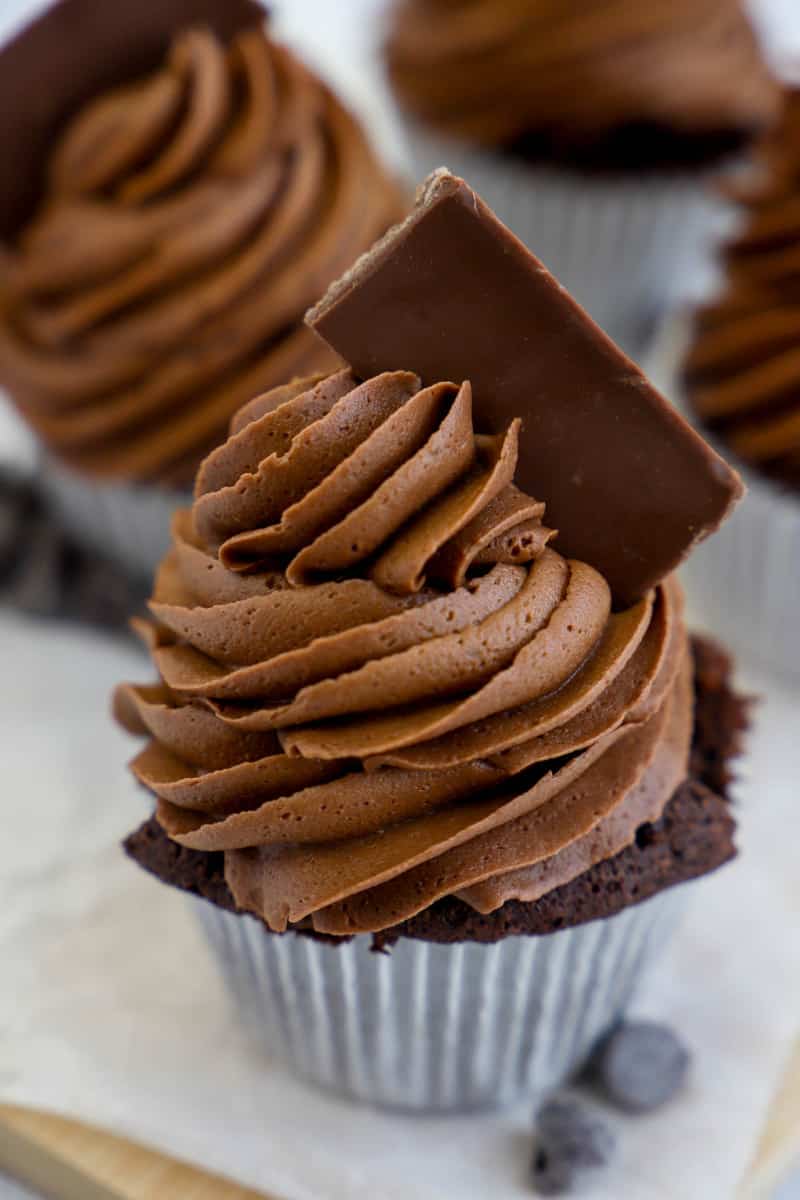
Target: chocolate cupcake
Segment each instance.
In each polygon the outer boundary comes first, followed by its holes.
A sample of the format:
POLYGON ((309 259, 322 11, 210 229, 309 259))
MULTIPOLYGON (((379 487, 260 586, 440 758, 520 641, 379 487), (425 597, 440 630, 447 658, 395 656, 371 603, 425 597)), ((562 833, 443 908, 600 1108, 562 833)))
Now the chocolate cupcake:
MULTIPOLYGON (((220 32, 207 23, 209 4, 184 5, 176 5, 181 23, 164 44, 155 69, 101 88, 71 113, 68 107, 45 145, 43 183, 34 210, 14 229, 1 265, 0 378, 46 449, 45 481, 80 534, 149 574, 167 544, 169 514, 206 453, 222 438, 232 413, 254 394, 294 376, 333 369, 337 358, 301 323, 304 310, 341 271, 403 212, 403 196, 376 160, 358 124, 324 85, 291 53, 270 39, 251 5, 239 5, 239 29, 230 30, 230 12, 222 16, 220 32)), ((4 53, 13 62, 42 31, 34 26, 4 53)), ((146 12, 141 18, 141 36, 150 35, 146 12)))
POLYGON ((173 518, 173 544, 156 577, 149 622, 138 625, 160 677, 155 685, 119 687, 115 714, 131 732, 148 737, 132 771, 157 802, 154 817, 128 839, 127 850, 143 867, 191 893, 248 1022, 307 1077, 371 1102, 410 1108, 453 1109, 494 1104, 562 1082, 620 1015, 646 962, 658 954, 685 898, 683 883, 731 858, 733 823, 718 786, 741 719, 735 700, 715 705, 727 671, 696 670, 671 565, 723 516, 739 490, 734 478, 459 179, 432 179, 414 215, 333 291, 312 318, 316 329, 359 362, 324 377, 277 387, 239 410, 227 441, 201 465, 193 505, 173 518), (583 459, 580 404, 569 408, 578 370, 593 404, 606 387, 610 451, 621 429, 640 436, 629 462, 605 463, 605 503, 595 493, 593 461, 583 459), (695 524, 663 520, 664 538, 653 538, 636 506, 661 508, 677 460, 695 524), (537 495, 530 481, 554 429, 563 435, 567 492, 537 495), (527 336, 508 359, 516 333, 491 300, 495 282, 530 330, 563 327, 560 345, 527 336), (648 466, 651 496, 615 488, 615 468, 632 478, 651 433, 663 450, 648 466), (487 267, 470 327, 463 320, 458 262, 471 271, 485 256, 487 267), (451 350, 463 355, 469 374, 456 384, 432 371, 451 350), (563 377, 536 388, 536 364, 551 352, 564 361, 563 377), (365 369, 366 360, 395 358, 404 343, 410 369, 365 369), (593 563, 571 556, 588 530, 596 549, 593 563), (514 395, 525 422, 503 416, 514 395), (590 531, 603 523, 616 530, 605 542, 590 531), (695 688, 707 719, 695 727, 695 688), (408 303, 412 277, 424 302, 408 303))
POLYGON ((782 674, 800 678, 800 619, 796 607, 800 589, 800 380, 800 292, 796 264, 800 248, 800 89, 787 89, 782 122, 760 149, 751 173, 731 192, 743 207, 742 225, 723 255, 723 287, 715 299, 696 314, 683 370, 685 399, 689 411, 707 433, 739 462, 748 483, 748 497, 721 536, 699 555, 689 574, 690 587, 707 620, 723 630, 737 647, 782 674))
POLYGON ((555 0, 468 0, 396 0, 387 46, 388 71, 398 100, 407 115, 414 169, 421 174, 444 162, 475 181, 494 208, 610 334, 631 350, 640 350, 659 310, 689 286, 700 286, 708 264, 711 231, 724 220, 725 208, 705 190, 708 169, 743 147, 777 115, 778 89, 765 65, 740 0, 660 0, 642 6, 614 0, 565 5, 555 0))

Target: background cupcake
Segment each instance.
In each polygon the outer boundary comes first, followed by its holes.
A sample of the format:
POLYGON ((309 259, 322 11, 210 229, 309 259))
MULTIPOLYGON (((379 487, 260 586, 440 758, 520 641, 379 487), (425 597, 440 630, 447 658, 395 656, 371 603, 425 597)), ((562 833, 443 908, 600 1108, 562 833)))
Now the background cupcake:
POLYGON ((689 564, 689 584, 705 618, 742 649, 784 674, 800 678, 800 617, 797 606, 800 589, 800 281, 797 266, 800 256, 800 90, 788 89, 781 123, 761 149, 751 174, 733 193, 743 206, 742 227, 723 254, 724 282, 719 295, 696 315, 684 368, 685 393, 690 411, 711 436, 740 463, 750 492, 726 529, 689 564))
MULTIPOLYGON (((166 545, 169 514, 205 452, 222 437, 231 413, 248 397, 298 373, 329 369, 336 360, 302 325, 302 313, 328 282, 403 211, 403 195, 377 162, 359 126, 325 86, 262 30, 254 7, 241 6, 236 30, 229 11, 221 16, 219 33, 208 24, 208 4, 200 4, 194 26, 190 4, 179 9, 184 25, 162 44, 160 66, 133 79, 120 63, 120 86, 101 88, 72 115, 68 105, 46 143, 42 184, 32 216, 8 221, 0 320, 0 378, 48 452, 42 477, 64 516, 84 538, 139 570, 149 570, 166 545)), ((42 31, 33 26, 4 52, 10 62, 25 56, 42 31)), ((145 21, 140 33, 153 51, 153 36, 145 21)), ((58 9, 42 21, 58 20, 58 9)))
POLYGON ((777 88, 764 63, 739 0, 663 1, 636 7, 623 0, 597 0, 576 6, 545 0, 523 5, 497 0, 401 0, 395 5, 387 47, 388 67, 397 98, 409 117, 409 137, 416 172, 421 175, 442 162, 474 180, 499 214, 614 338, 631 351, 639 351, 656 315, 670 299, 704 285, 708 270, 710 233, 724 222, 724 207, 706 192, 707 169, 742 147, 777 115, 777 88))

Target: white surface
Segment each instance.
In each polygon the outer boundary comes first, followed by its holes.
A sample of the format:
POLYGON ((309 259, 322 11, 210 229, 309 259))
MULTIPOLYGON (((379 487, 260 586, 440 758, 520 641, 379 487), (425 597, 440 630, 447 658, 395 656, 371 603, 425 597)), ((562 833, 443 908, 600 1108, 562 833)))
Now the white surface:
POLYGON ((777 1191, 773 1200, 800 1200, 800 1173, 796 1174, 793 1173, 777 1191))
POLYGON ((800 62, 797 58, 800 54, 800 6, 796 0, 745 0, 763 42, 768 56, 777 70, 788 78, 796 78, 800 62))
MULTIPOLYGON (((524 1197, 531 1115, 524 1108, 498 1117, 414 1120, 383 1115, 319 1096, 254 1054, 229 1019, 227 1004, 196 928, 178 892, 160 886, 122 857, 117 840, 146 814, 147 803, 122 768, 133 746, 107 719, 108 692, 120 678, 147 678, 147 663, 124 642, 25 620, 0 613, 0 658, 8 685, 0 697, 5 805, 4 874, 0 887, 0 1100, 51 1108, 100 1124, 292 1200, 398 1200, 411 1194, 420 1200, 524 1197)), ((583 1196, 638 1199, 729 1200, 749 1158, 793 1039, 798 1030, 800 880, 796 871, 796 748, 791 716, 797 699, 774 691, 761 707, 742 786, 740 842, 746 851, 734 865, 697 885, 689 919, 637 1007, 674 1022, 698 1052, 691 1087, 681 1103, 650 1119, 620 1123, 623 1150, 616 1169, 583 1196)))
POLYGON ((0 391, 0 459, 17 465, 22 468, 30 470, 34 464, 36 452, 32 436, 4 394, 0 391))

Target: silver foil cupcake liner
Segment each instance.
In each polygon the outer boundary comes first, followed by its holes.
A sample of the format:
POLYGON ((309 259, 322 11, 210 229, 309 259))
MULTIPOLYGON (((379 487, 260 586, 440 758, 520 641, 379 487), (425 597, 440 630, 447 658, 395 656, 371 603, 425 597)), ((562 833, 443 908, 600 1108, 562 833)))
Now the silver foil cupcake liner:
POLYGON ((536 1097, 561 1084, 582 1065, 596 1042, 621 1016, 647 963, 659 955, 684 906, 686 887, 675 887, 611 917, 541 937, 512 936, 491 945, 466 942, 445 945, 401 938, 387 954, 373 952, 369 935, 336 946, 297 934, 271 935, 253 918, 225 911, 201 899, 191 898, 229 988, 238 1016, 268 1055, 286 1062, 295 1073, 321 1087, 369 1104, 410 1111, 466 1111, 503 1105, 523 1096, 536 1097))
POLYGON ((689 616, 694 625, 711 631, 733 650, 741 663, 755 666, 795 684, 800 683, 800 498, 747 470, 727 453, 724 444, 715 447, 730 460, 742 476, 748 492, 721 529, 694 551, 682 570, 689 616))
POLYGON ((718 532, 698 546, 681 569, 690 623, 724 641, 742 665, 750 665, 796 685, 800 680, 800 497, 748 469, 731 454, 727 447, 704 428, 689 405, 679 374, 691 337, 691 316, 683 311, 665 326, 660 343, 653 351, 652 372, 677 408, 740 474, 748 491, 718 532))
POLYGON ((39 479, 42 491, 58 517, 61 524, 81 546, 106 557, 126 570, 133 577, 151 581, 155 569, 170 545, 170 521, 176 508, 191 504, 191 494, 164 489, 154 485, 137 485, 96 482, 78 475, 49 456, 43 456, 39 464, 39 479))
POLYGON ((678 299, 699 299, 709 291, 715 278, 715 249, 733 221, 732 210, 713 194, 703 171, 601 176, 532 163, 430 134, 414 125, 406 125, 406 138, 415 178, 421 179, 443 164, 470 184, 513 232, 537 255, 596 322, 634 358, 646 348, 662 313, 678 299))

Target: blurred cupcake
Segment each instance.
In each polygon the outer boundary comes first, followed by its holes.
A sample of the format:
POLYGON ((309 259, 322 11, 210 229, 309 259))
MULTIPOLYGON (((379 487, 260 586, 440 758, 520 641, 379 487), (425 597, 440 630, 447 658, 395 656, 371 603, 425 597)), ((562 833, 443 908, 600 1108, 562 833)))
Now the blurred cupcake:
POLYGON ((689 352, 684 367, 686 397, 690 411, 717 442, 737 458, 748 484, 748 496, 718 540, 703 548, 689 568, 690 587, 708 621, 748 653, 784 674, 800 677, 800 316, 800 89, 787 91, 783 120, 762 148, 752 175, 734 193, 744 206, 743 226, 724 251, 724 286, 715 300, 696 315, 689 352))
MULTIPOLYGON (((159 675, 155 685, 119 687, 114 708, 123 725, 148 741, 131 768, 156 801, 155 814, 125 844, 139 865, 196 897, 197 909, 245 1019, 269 1047, 311 1080, 363 1100, 417 1110, 455 1110, 496 1104, 559 1084, 621 1014, 645 965, 660 953, 685 899, 679 884, 716 868, 733 855, 733 823, 720 789, 741 725, 741 709, 727 687, 728 663, 711 646, 690 647, 678 585, 668 570, 635 602, 613 606, 611 588, 600 569, 562 554, 544 502, 514 484, 519 456, 546 428, 529 401, 527 436, 518 419, 489 435, 479 430, 508 380, 526 398, 536 338, 526 335, 516 362, 493 361, 487 371, 496 389, 473 408, 473 387, 392 369, 358 379, 350 368, 275 389, 246 405, 198 472, 193 507, 175 514, 172 548, 157 573, 149 621, 138 626, 159 675)), ((609 415, 631 381, 644 416, 691 459, 681 495, 723 483, 724 468, 459 179, 434 177, 422 191, 419 210, 328 294, 333 308, 371 282, 436 354, 455 329, 467 356, 484 354, 474 327, 506 316, 467 304, 428 239, 456 227, 450 199, 473 232, 452 249, 474 268, 497 269, 519 284, 522 274, 563 327, 563 357, 580 342, 587 388, 593 370, 610 380, 609 415), (453 304, 446 315, 423 281, 431 269, 453 304)), ((362 297, 371 313, 367 329, 358 302, 349 313, 365 354, 374 353, 392 316, 362 297)), ((633 485, 615 495, 653 546, 650 501, 633 485)), ((578 509, 605 507, 574 453, 569 468, 578 509)), ((607 463, 606 513, 619 478, 607 463)), ((661 530, 675 514, 659 513, 661 530)))
MULTIPOLYGON (((199 461, 224 435, 230 416, 245 399, 297 374, 331 370, 337 358, 302 325, 302 314, 324 287, 403 212, 405 198, 374 157, 359 126, 326 87, 288 51, 271 41, 252 15, 242 29, 223 39, 208 24, 187 25, 174 35, 159 67, 113 88, 104 87, 62 123, 45 148, 44 184, 35 211, 9 238, 0 280, 0 379, 46 449, 42 478, 64 517, 81 537, 122 559, 133 571, 151 571, 168 542, 169 515, 189 487, 199 461)), ((197 4, 201 20, 210 6, 197 4)))
POLYGON ((739 0, 657 0, 640 6, 624 0, 594 0, 574 6, 555 0, 397 0, 387 46, 389 74, 399 101, 406 113, 415 172, 421 175, 442 162, 474 181, 487 200, 609 334, 631 351, 640 351, 659 311, 676 295, 705 285, 714 230, 724 226, 725 207, 705 191, 707 172, 765 128, 777 113, 778 95, 739 0))

